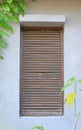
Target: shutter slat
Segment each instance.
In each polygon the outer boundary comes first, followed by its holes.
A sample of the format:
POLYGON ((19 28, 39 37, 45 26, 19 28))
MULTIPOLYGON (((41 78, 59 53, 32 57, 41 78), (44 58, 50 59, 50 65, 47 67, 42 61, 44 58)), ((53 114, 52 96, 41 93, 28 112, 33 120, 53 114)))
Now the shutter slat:
POLYGON ((37 69, 33 68, 35 69, 28 69, 25 71, 24 69, 23 73, 35 73, 33 72, 42 73, 51 73, 49 72, 54 73, 59 73, 60 69, 55 69, 54 71, 51 67, 49 71, 49 68, 47 69, 44 68, 39 70, 39 68, 37 69))
POLYGON ((50 46, 54 46, 52 47, 56 46, 54 47, 59 47, 59 43, 62 41, 48 41, 49 40, 45 41, 36 41, 28 42, 28 44, 26 46, 27 41, 23 41, 23 46, 26 47, 34 45, 37 47, 37 46, 41 47, 39 46, 45 46, 46 43, 47 47, 49 47, 49 42, 50 42, 50 46), (57 42, 57 44, 54 45, 54 43, 56 43, 57 42), (40 45, 37 45, 38 44, 40 45))
POLYGON ((20 77, 21 81, 20 98, 20 105, 21 115, 26 116, 36 116, 40 115, 40 116, 44 115, 48 116, 46 115, 62 115, 63 111, 63 97, 61 91, 61 89, 63 85, 63 57, 62 48, 63 50, 62 41, 62 28, 43 28, 39 27, 35 28, 28 28, 23 27, 21 33, 21 38, 22 36, 21 43, 21 63, 20 61, 21 68, 20 66, 21 73, 20 77))
MULTIPOLYGON (((56 81, 48 81, 50 82, 45 81, 41 82, 37 81, 35 82, 31 81, 33 82, 29 81, 24 81, 23 83, 23 87, 25 84, 26 87, 30 85, 30 86, 33 85, 31 86, 35 85, 33 86, 37 85, 40 86, 38 85, 44 86, 42 85, 47 85, 47 83, 50 87, 52 85, 53 86, 54 85, 55 86, 57 82, 61 82, 59 83, 62 84, 61 81, 57 80, 59 81, 54 80, 56 81)), ((57 86, 60 87, 62 85, 57 86)))

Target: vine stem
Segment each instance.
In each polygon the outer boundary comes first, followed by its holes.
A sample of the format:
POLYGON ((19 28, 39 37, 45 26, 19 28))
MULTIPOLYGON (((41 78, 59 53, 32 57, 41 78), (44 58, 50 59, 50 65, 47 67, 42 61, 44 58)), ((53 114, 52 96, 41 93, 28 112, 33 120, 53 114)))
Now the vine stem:
POLYGON ((80 114, 80 112, 79 112, 75 120, 74 126, 73 130, 76 130, 76 128, 78 121, 80 114))
MULTIPOLYGON (((74 100, 74 107, 75 119, 77 115, 76 108, 76 97, 74 100)), ((74 91, 76 95, 76 80, 75 82, 75 86, 74 91)))

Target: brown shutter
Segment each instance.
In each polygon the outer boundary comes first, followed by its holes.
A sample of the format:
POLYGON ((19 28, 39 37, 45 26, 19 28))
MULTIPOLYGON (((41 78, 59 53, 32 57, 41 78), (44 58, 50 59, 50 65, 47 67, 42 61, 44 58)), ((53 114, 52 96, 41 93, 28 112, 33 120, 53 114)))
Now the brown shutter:
POLYGON ((63 113, 63 96, 61 92, 61 89, 63 85, 63 29, 61 28, 29 28, 23 27, 21 31, 21 63, 20 72, 21 70, 20 78, 21 82, 20 97, 20 112, 22 116, 43 116, 62 115, 63 113))

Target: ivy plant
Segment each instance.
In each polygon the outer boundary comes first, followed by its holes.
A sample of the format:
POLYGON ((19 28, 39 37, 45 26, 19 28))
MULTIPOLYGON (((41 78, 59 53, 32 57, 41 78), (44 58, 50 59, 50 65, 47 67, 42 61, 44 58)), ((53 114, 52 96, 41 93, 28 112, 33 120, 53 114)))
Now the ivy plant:
MULTIPOLYGON (((7 37, 9 37, 11 32, 12 34, 14 32, 13 28, 11 24, 13 22, 14 23, 18 23, 19 19, 19 15, 22 15, 23 16, 25 12, 26 4, 26 0, 1 0, 0 5, 0 53, 1 51, 2 49, 6 48, 8 44, 7 41, 7 37)), ((0 59, 3 59, 3 56, 0 54, 0 59)))
MULTIPOLYGON (((74 102, 74 116, 75 114, 74 118, 75 116, 75 121, 74 125, 73 130, 76 130, 76 128, 80 114, 80 112, 77 113, 77 91, 78 83, 81 83, 81 78, 77 80, 75 77, 71 77, 65 84, 62 88, 61 90, 62 92, 69 87, 74 87, 74 91, 67 94, 65 100, 64 99, 64 104, 66 104, 67 103, 70 108, 71 108, 71 107, 73 104, 74 102)), ((81 92, 81 89, 80 90, 81 92)))
MULTIPOLYGON (((7 40, 7 36, 8 37, 11 35, 9 34, 14 32, 13 27, 11 23, 18 23, 19 21, 19 15, 20 15, 24 16, 25 12, 25 10, 27 6, 26 0, 0 0, 0 59, 3 59, 3 55, 2 57, 1 52, 4 48, 6 48, 8 44, 7 40)), ((31 1, 36 1, 34 0, 33 0, 31 1)))

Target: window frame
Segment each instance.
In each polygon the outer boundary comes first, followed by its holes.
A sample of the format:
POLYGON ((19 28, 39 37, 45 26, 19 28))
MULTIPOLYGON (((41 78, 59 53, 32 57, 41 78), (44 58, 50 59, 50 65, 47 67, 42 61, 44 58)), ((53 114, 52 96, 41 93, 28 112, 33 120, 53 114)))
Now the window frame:
MULTIPOLYGON (((62 93, 62 114, 60 115, 50 115, 48 112, 48 115, 36 115, 36 113, 33 115, 34 114, 29 114, 25 115, 27 114, 23 115, 22 113, 21 106, 21 99, 22 101, 21 97, 22 98, 21 94, 22 92, 22 88, 21 77, 22 69, 21 71, 22 58, 21 60, 22 54, 22 45, 23 39, 22 32, 23 34, 22 29, 24 28, 26 28, 21 26, 21 28, 20 35, 21 33, 20 38, 20 116, 59 116, 63 116, 64 112, 64 106, 63 108, 64 104, 63 106, 64 98, 64 93, 62 93)), ((35 30, 39 29, 37 30, 44 29, 48 29, 46 30, 50 29, 51 30, 57 28, 55 29, 60 28, 62 30, 61 33, 61 45, 62 49, 61 47, 62 52, 60 53, 62 53, 61 57, 62 61, 61 60, 62 67, 61 71, 62 70, 61 74, 62 72, 62 78, 63 76, 62 80, 62 84, 64 84, 64 49, 63 42, 64 44, 63 40, 64 36, 63 38, 64 34, 64 32, 63 27, 26 27, 29 29, 35 29, 33 30, 37 29, 35 30)))

